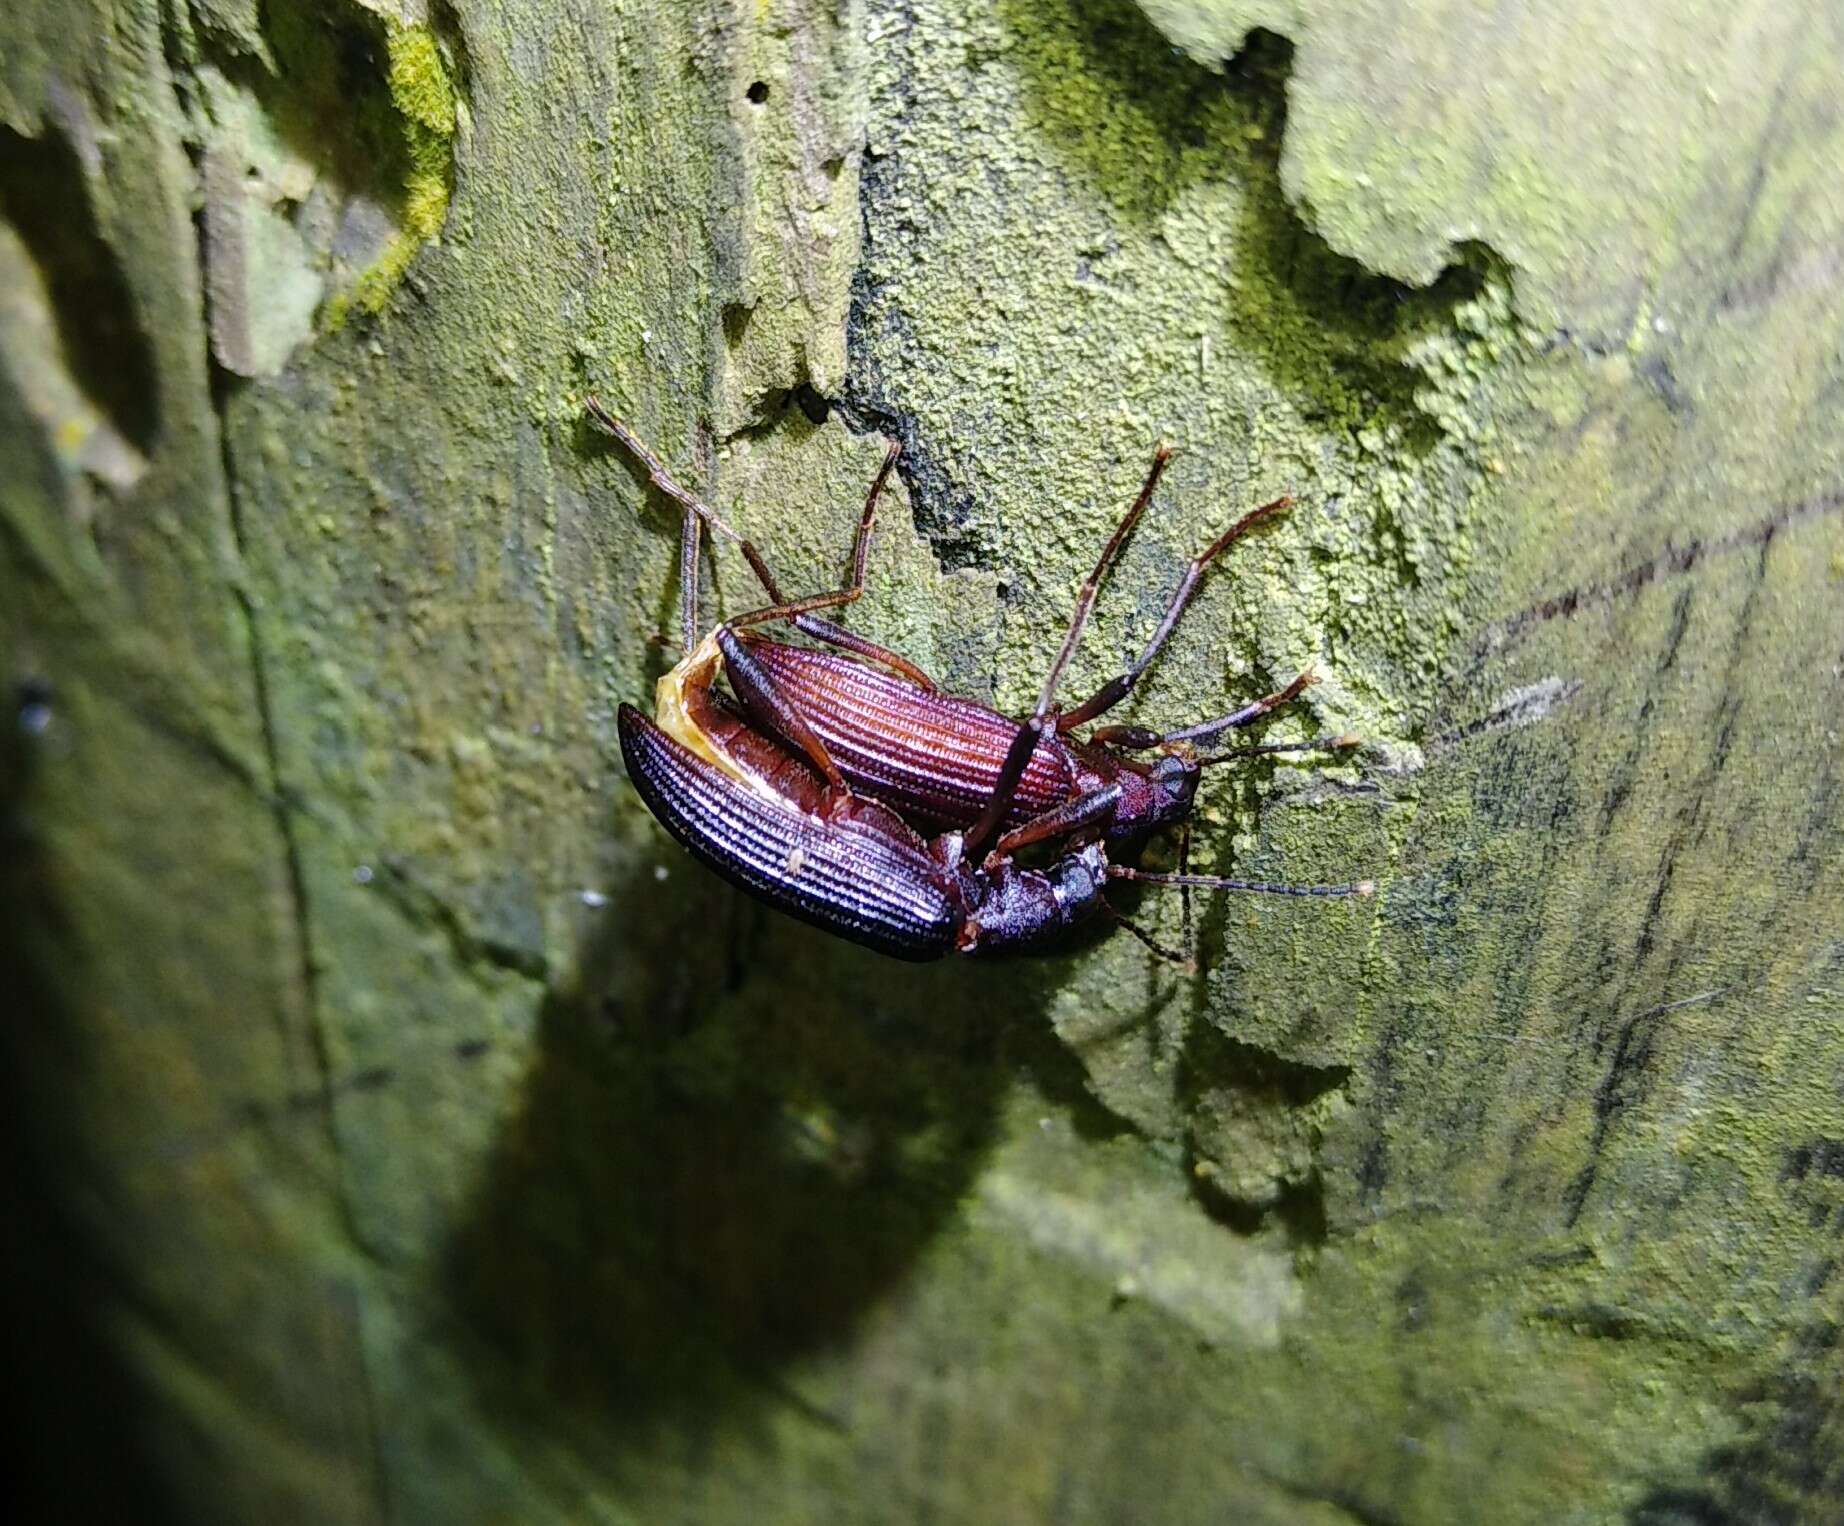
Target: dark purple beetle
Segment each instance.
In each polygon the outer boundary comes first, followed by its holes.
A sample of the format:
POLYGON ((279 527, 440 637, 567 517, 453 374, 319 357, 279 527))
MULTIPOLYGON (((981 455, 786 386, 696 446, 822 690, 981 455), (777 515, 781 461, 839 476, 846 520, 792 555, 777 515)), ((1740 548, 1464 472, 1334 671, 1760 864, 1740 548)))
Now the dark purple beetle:
POLYGON ((655 817, 695 856, 732 883, 783 912, 881 953, 911 961, 929 961, 949 953, 978 954, 1035 950, 1096 915, 1114 915, 1104 896, 1111 878, 1311 896, 1369 894, 1369 882, 1351 886, 1295 887, 1190 875, 1149 874, 1108 861, 1103 843, 1092 840, 1070 849, 1040 870, 1017 865, 1006 838, 978 865, 965 854, 961 833, 948 832, 926 842, 891 809, 865 796, 838 793, 793 756, 741 724, 724 745, 726 761, 742 764, 742 775, 711 762, 625 703, 618 711, 618 726, 627 773, 655 817))
POLYGON ((845 589, 787 601, 757 550, 676 482, 643 444, 592 397, 588 411, 646 465, 652 481, 685 508, 681 554, 685 656, 657 685, 657 724, 625 705, 618 725, 629 773, 652 811, 693 853, 733 882, 789 913, 882 952, 909 959, 1035 947, 1098 913, 1113 915, 1158 953, 1173 957, 1107 906, 1108 878, 1316 897, 1370 894, 1371 884, 1297 887, 1193 875, 1145 873, 1107 858, 1134 856, 1152 829, 1188 818, 1202 765, 1255 754, 1354 745, 1349 737, 1250 749, 1200 759, 1195 743, 1251 721, 1297 696, 1312 676, 1221 719, 1162 736, 1134 727, 1105 728, 1087 742, 1064 734, 1123 700, 1175 627, 1208 563, 1255 524, 1289 503, 1281 498, 1246 515, 1195 558, 1140 660, 1072 712, 1053 709, 1056 684, 1075 649, 1102 577, 1149 500, 1170 453, 1161 446, 1144 486, 1091 573, 1033 715, 1021 724, 970 700, 942 694, 912 663, 814 614, 860 597, 876 501, 897 455, 892 446, 866 500, 854 545, 852 581, 845 589), (729 621, 698 641, 695 599, 699 528, 704 522, 739 546, 774 603, 729 621), (780 620, 867 661, 766 641, 749 628, 780 620), (1064 854, 1042 870, 1019 867, 1012 856, 1026 845, 1065 842, 1064 854), (720 667, 737 697, 732 704, 713 688, 720 667), (949 830, 927 843, 910 824, 949 830), (1116 748, 1163 753, 1149 764, 1116 748))
POLYGON ((911 961, 928 961, 953 952, 973 954, 1033 947, 1101 912, 1111 867, 1099 841, 1074 849, 1041 871, 1020 867, 1008 855, 994 853, 983 867, 968 862, 958 832, 925 841, 889 808, 866 796, 838 796, 811 774, 805 799, 777 799, 751 788, 687 748, 632 706, 621 706, 618 724, 627 773, 651 811, 686 848, 720 875, 777 909, 878 952, 911 961))

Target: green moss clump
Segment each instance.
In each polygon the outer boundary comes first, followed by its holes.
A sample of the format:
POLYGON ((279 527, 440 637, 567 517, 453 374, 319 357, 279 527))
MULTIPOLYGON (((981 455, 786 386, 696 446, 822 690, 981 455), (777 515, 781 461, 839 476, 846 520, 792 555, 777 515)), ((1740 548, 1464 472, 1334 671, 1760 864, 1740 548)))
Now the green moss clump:
POLYGON ((454 91, 432 31, 426 26, 393 25, 387 39, 391 97, 403 114, 443 144, 453 136, 456 105, 454 91))
POLYGON ((403 205, 405 231, 424 241, 437 236, 445 217, 451 189, 452 147, 456 118, 456 95, 432 31, 426 27, 392 26, 388 39, 390 97, 402 115, 409 166, 403 205))
POLYGON ((378 258, 362 271, 349 289, 328 300, 322 320, 327 332, 338 332, 354 310, 379 313, 402 280, 420 246, 438 237, 447 213, 452 187, 452 145, 456 124, 456 94, 432 29, 390 22, 386 37, 390 113, 398 140, 390 157, 399 185, 396 208, 400 231, 378 258))

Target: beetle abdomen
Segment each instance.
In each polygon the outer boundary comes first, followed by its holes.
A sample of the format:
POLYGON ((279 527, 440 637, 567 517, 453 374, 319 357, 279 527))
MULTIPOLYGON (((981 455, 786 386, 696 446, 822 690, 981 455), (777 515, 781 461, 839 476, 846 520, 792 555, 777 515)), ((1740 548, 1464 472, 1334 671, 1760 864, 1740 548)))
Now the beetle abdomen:
MULTIPOLYGON (((887 803, 909 820, 934 829, 972 826, 993 793, 1018 723, 972 700, 925 691, 874 666, 820 651, 754 638, 748 647, 790 702, 802 711, 849 784, 887 803)), ((1017 826, 1063 804, 1079 792, 1068 751, 1054 735, 1046 734, 1040 741, 1021 780, 1005 825, 1017 826)), ((752 722, 767 729, 772 718, 751 713, 752 722)))
POLYGON ((949 953, 963 916, 923 843, 890 813, 870 802, 852 802, 837 821, 764 799, 688 750, 634 707, 620 706, 617 727, 629 776, 651 811, 681 844, 717 873, 777 909, 877 951, 911 961, 931 960, 949 953))

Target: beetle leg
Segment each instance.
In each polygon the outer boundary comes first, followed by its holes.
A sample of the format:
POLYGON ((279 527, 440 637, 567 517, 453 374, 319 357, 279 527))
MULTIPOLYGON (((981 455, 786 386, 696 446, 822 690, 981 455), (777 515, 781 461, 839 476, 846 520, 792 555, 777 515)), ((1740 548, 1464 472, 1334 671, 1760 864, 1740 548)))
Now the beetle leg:
MULTIPOLYGON (((938 686, 919 668, 907 659, 832 622, 813 615, 799 615, 791 620, 795 627, 814 639, 888 668, 911 680, 930 693, 938 692, 938 686)), ((901 451, 901 443, 892 441, 868 492, 854 539, 849 587, 855 597, 861 594, 866 573, 876 506, 882 491, 901 451)))
POLYGON ((866 497, 853 546, 851 586, 861 589, 866 574, 872 529, 876 505, 889 476, 901 453, 901 444, 897 441, 891 441, 866 497))
POLYGON ((980 816, 965 836, 968 857, 975 857, 1008 814, 1025 770, 1037 746, 1049 724, 1043 715, 1035 714, 1021 724, 1009 748, 993 790, 980 816))
POLYGON ((792 621, 814 610, 836 607, 851 603, 861 596, 861 590, 847 588, 805 596, 752 610, 723 622, 725 627, 733 631, 777 621, 792 621))
POLYGON ((715 532, 734 543, 745 544, 743 539, 713 507, 683 487, 673 478, 659 458, 625 424, 606 409, 599 399, 592 395, 584 399, 585 410, 597 426, 617 439, 646 469, 650 482, 687 511, 694 513, 711 526, 715 532))
POLYGON ((1184 973, 1194 975, 1199 971, 1195 959, 1190 953, 1181 953, 1167 948, 1122 913, 1104 900, 1101 904, 1108 917, 1116 924, 1130 933, 1157 957, 1178 966, 1184 973))
POLYGON ((1009 856, 1021 848, 1047 839, 1068 836, 1086 828, 1105 827, 1113 821, 1121 794, 1121 786, 1110 784, 1071 800, 1001 836, 995 844, 991 856, 1009 856))
POLYGON ((1080 705, 1058 717, 1057 728, 1062 732, 1083 724, 1110 710, 1128 695, 1173 632, 1193 596, 1208 565, 1258 523, 1290 506, 1293 500, 1286 494, 1245 514, 1192 560, 1151 639, 1137 660, 1080 705))
MULTIPOLYGON (((700 528, 704 524, 737 546, 775 607, 788 603, 759 548, 732 528, 712 506, 679 484, 656 455, 594 396, 585 399, 586 410, 596 425, 619 440, 646 468, 650 483, 681 506, 685 517, 681 535, 681 566, 682 592, 682 622, 685 652, 697 642, 696 565, 700 528)), ((814 639, 847 650, 908 677, 929 692, 938 692, 938 686, 918 667, 896 653, 803 611, 764 618, 784 618, 814 639)), ((867 567, 876 504, 900 453, 900 443, 892 442, 867 494, 853 544, 850 589, 852 600, 860 595, 867 567)))
MULTIPOLYGON (((1192 888, 1189 884, 1181 885, 1181 920, 1183 945, 1187 958, 1194 970, 1197 966, 1193 919, 1192 888)), ((1190 854, 1192 826, 1191 817, 1187 816, 1180 827, 1177 859, 1179 875, 1188 878, 1190 871, 1190 854)))
POLYGON ((1161 442, 1155 452, 1154 459, 1139 493, 1106 544, 1093 570, 1082 586, 1062 645, 1050 669, 1034 714, 1040 718, 1050 711, 1056 687, 1077 646, 1096 599, 1101 580, 1117 556, 1123 543, 1143 513, 1171 455, 1170 447, 1161 442))
POLYGON ((744 705, 766 715, 769 724, 812 761, 841 799, 849 794, 847 783, 811 725, 737 636, 736 631, 782 619, 813 637, 887 665, 932 692, 936 689, 926 674, 905 659, 814 614, 816 610, 846 606, 862 596, 876 504, 901 448, 892 442, 867 495, 854 540, 850 580, 844 588, 792 601, 783 600, 763 559, 747 541, 741 542, 742 550, 775 603, 725 622, 716 635, 731 681, 744 705))
MULTIPOLYGON (((678 483, 661 461, 639 437, 592 395, 584 399, 585 410, 597 426, 617 439, 645 467, 651 484, 679 504, 686 514, 694 515, 718 535, 737 546, 773 603, 780 606, 785 600, 771 570, 757 548, 727 523, 714 507, 678 483)), ((682 535, 682 556, 686 537, 682 535)))
POLYGON ((1147 751, 1158 747, 1162 739, 1159 733, 1147 727, 1123 724, 1095 728, 1090 734, 1089 742, 1125 751, 1147 751))
POLYGON ((726 674, 745 708, 766 718, 767 725, 788 743, 798 748, 815 766, 839 798, 849 797, 850 790, 838 767, 800 709, 783 692, 772 677, 727 624, 717 628, 716 641, 723 656, 726 674))
POLYGON ((1291 701, 1307 688, 1319 682, 1316 672, 1309 668, 1298 675, 1284 688, 1225 716, 1169 733, 1157 739, 1156 746, 1181 742, 1200 743, 1218 735, 1223 731, 1248 725, 1291 701))
POLYGON ((698 619, 698 581, 702 520, 700 516, 688 508, 682 514, 679 574, 680 584, 682 656, 688 656, 697 646, 700 634, 698 619))
POLYGON ((1093 607, 1101 580, 1119 554, 1120 548, 1146 508, 1171 456, 1171 448, 1161 441, 1137 497, 1108 540, 1094 568, 1082 586, 1063 641, 1049 671, 1032 715, 1021 723, 1009 749, 992 794, 966 839, 969 856, 978 853, 1009 813, 1016 791, 1031 757, 1045 731, 1062 730, 1059 719, 1051 714, 1056 688, 1076 648, 1093 607))
MULTIPOLYGON (((938 687, 928 675, 907 659, 831 621, 809 614, 793 617, 794 626, 817 641, 847 651, 891 670, 911 680, 930 693, 938 692, 938 687)), ((861 595, 866 573, 876 506, 882 491, 901 451, 901 443, 892 441, 868 492, 853 543, 850 580, 847 587, 855 597, 861 595)))
POLYGON ((796 617, 792 623, 802 632, 820 642, 854 654, 905 677, 929 694, 939 693, 939 686, 925 672, 909 660, 830 621, 811 615, 796 617))

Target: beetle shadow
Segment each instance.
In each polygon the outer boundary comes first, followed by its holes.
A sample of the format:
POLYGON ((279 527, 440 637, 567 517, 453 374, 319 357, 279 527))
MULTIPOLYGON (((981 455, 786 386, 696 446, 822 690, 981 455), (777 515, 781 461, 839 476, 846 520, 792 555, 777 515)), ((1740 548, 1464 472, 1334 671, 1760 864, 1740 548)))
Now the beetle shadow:
POLYGON ((1041 1091, 1073 1106, 1078 1127, 1108 1127, 1042 1015, 1074 957, 1034 962, 1021 980, 967 960, 908 966, 858 949, 757 906, 662 843, 658 861, 620 884, 584 944, 573 982, 544 999, 525 1093, 445 1260, 447 1288, 469 1331, 470 1368, 496 1407, 541 1409, 546 1425, 574 1419, 633 1449, 796 1398, 781 1373, 788 1362, 840 1342, 878 1301, 897 1290, 919 1254, 950 1220, 992 1145, 1009 1078, 1022 1067, 1041 1091))
MULTIPOLYGON (((952 1220, 998 1137, 1000 1111, 1019 1072, 1085 1136, 1108 1136, 1125 1128, 1091 1097, 1079 1062, 1050 1029, 1046 1013, 1106 924, 1059 952, 998 964, 954 958, 916 966, 877 956, 759 906, 657 835, 585 933, 571 974, 543 997, 523 1093, 447 1252, 443 1273, 472 1378, 496 1410, 530 1414, 543 1435, 579 1428, 592 1449, 647 1454, 725 1418, 748 1423, 782 1405, 837 1425, 799 1393, 788 1365, 843 1343, 881 1301, 899 1293, 911 1266, 952 1220)), ((660 630, 675 631, 680 590, 672 577, 655 610, 660 630)), ((648 648, 647 677, 653 680, 677 655, 670 638, 648 648)), ((584 424, 580 443, 608 451, 644 484, 635 463, 584 424)), ((715 593, 719 570, 707 535, 699 564, 715 593)), ((662 517, 656 529, 676 545, 677 521, 662 517)))

